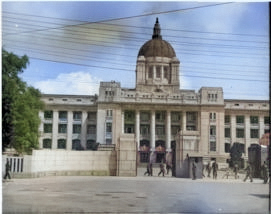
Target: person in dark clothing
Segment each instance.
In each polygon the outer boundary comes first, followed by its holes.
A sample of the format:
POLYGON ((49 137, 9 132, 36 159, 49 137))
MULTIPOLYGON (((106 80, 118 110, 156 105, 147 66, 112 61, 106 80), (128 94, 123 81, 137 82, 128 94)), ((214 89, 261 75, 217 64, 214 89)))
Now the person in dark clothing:
POLYGON ((252 169, 249 163, 248 164, 245 170, 246 170, 246 176, 244 180, 243 181, 245 182, 249 176, 251 182, 253 182, 252 175, 252 169))
POLYGON ((11 179, 11 177, 9 172, 11 168, 10 163, 9 165, 9 161, 8 158, 5 166, 5 174, 4 178, 5 180, 8 176, 9 179, 11 179))
POLYGON ((165 172, 164 165, 163 163, 160 163, 160 173, 159 171, 158 176, 162 173, 164 177, 165 172))
POLYGON ((218 165, 215 160, 212 165, 213 175, 213 179, 217 179, 217 175, 218 165))
POLYGON ((262 166, 262 170, 264 182, 264 184, 266 184, 268 180, 268 167, 265 161, 264 162, 262 166))
POLYGON ((195 159, 192 164, 192 170, 193 178, 191 179, 196 180, 196 167, 197 169, 195 159))
POLYGON ((152 163, 148 163, 147 167, 147 171, 143 174, 145 175, 148 174, 148 176, 152 176, 152 163))

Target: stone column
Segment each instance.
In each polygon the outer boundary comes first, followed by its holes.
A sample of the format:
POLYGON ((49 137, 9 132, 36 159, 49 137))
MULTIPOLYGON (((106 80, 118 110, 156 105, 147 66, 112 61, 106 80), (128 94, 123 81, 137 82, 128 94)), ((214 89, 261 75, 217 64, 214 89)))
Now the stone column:
POLYGON ((86 149, 87 133, 87 124, 88 120, 87 122, 88 113, 85 111, 83 111, 82 114, 82 125, 81 134, 80 138, 82 147, 85 149, 86 149))
POLYGON ((167 111, 166 116, 166 151, 170 152, 171 150, 171 112, 169 111, 167 111))
POLYGON ((183 111, 182 114, 182 129, 181 127, 182 131, 186 131, 186 111, 183 111))
POLYGON ((264 126, 265 128, 264 120, 264 116, 259 116, 259 140, 264 134, 264 126))
POLYGON ((121 114, 121 133, 124 134, 124 128, 125 118, 124 111, 122 111, 121 114))
POLYGON ((231 139, 231 144, 233 144, 236 140, 236 116, 234 115, 230 115, 230 125, 231 139))
POLYGON ((57 145, 58 131, 58 112, 59 111, 55 110, 53 112, 53 116, 52 131, 52 149, 57 149, 57 145))
POLYGON ((72 138, 73 132, 72 134, 73 130, 73 113, 72 111, 68 111, 68 118, 66 119, 68 119, 67 123, 68 121, 67 128, 67 134, 66 149, 68 150, 72 150, 72 138))
POLYGON ((244 129, 245 133, 245 137, 244 141, 245 145, 245 156, 248 156, 248 148, 250 145, 250 117, 249 115, 245 115, 245 125, 244 129))
POLYGON ((139 110, 136 110, 136 131, 135 129, 136 136, 137 148, 139 151, 140 145, 140 114, 139 110))
POLYGON ((155 151, 155 111, 151 111, 151 143, 150 148, 151 146, 151 151, 155 151))

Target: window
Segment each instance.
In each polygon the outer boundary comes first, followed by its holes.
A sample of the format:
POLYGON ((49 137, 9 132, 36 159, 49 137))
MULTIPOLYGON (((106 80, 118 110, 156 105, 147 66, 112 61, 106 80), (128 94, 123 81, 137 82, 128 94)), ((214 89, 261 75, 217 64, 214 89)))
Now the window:
POLYGON ((258 116, 250 116, 250 123, 253 124, 258 124, 258 116))
POLYGON ((148 74, 148 78, 151 79, 153 78, 153 66, 149 66, 148 74))
POLYGON ((175 135, 174 136, 181 130, 180 126, 171 126, 171 135, 175 135))
POLYGON ((83 150, 83 146, 82 148, 81 143, 79 139, 76 139, 72 141, 72 150, 83 150))
POLYGON ((107 132, 111 133, 112 131, 112 123, 106 123, 106 132, 107 132))
POLYGON ((244 124, 244 116, 236 116, 236 123, 239 124, 244 124))
POLYGON ((259 138, 259 130, 257 129, 250 129, 250 138, 259 138))
POLYGON ((134 122, 135 118, 135 112, 133 111, 125 111, 124 115, 125 117, 125 121, 127 121, 134 122))
POLYGON ((163 68, 164 72, 164 77, 165 79, 169 79, 169 67, 168 66, 164 66, 163 68))
POLYGON ((44 124, 44 133, 52 133, 52 124, 44 124))
POLYGON ((50 139, 43 139, 43 148, 46 148, 51 149, 52 144, 52 140, 50 139))
POLYGON ((53 111, 45 111, 44 114, 44 118, 47 119, 52 119, 53 117, 53 111))
POLYGON ((165 126, 163 125, 156 125, 156 130, 155 128, 156 135, 161 136, 161 135, 165 135, 165 126))
POLYGON ((144 163, 148 163, 149 161, 149 152, 140 152, 140 162, 144 163))
POLYGON ((73 124, 73 134, 80 134, 81 132, 81 125, 79 124, 73 124))
POLYGON ((210 126, 210 136, 216 136, 216 126, 210 126))
POLYGON ((59 124, 58 127, 58 133, 67 133, 67 124, 59 124))
POLYGON ((155 117, 156 115, 156 121, 160 122, 158 121, 162 122, 165 121, 165 112, 163 111, 161 112, 156 112, 155 117))
POLYGON ((96 125, 88 125, 87 128, 87 134, 96 134, 96 125))
POLYGON ((112 117, 112 112, 113 114, 112 110, 107 110, 106 113, 107 118, 108 117, 112 117))
POLYGON ((209 114, 210 120, 216 120, 216 113, 212 112, 209 114))
POLYGON ((143 122, 149 122, 150 120, 150 113, 148 112, 141 112, 140 115, 140 121, 143 122))
POLYGON ((76 112, 78 111, 74 112, 73 113, 73 119, 76 120, 81 120, 82 118, 82 112, 76 112))
POLYGON ((231 119, 230 115, 225 115, 225 124, 230 124, 231 119))
POLYGON ((231 132, 230 134, 231 129, 229 128, 225 128, 225 136, 226 138, 230 138, 231 136, 231 132))
POLYGON ((140 128, 140 134, 145 136, 150 134, 150 126, 148 125, 141 125, 140 128))
POLYGON ((97 116, 96 112, 88 112, 88 120, 90 120, 95 121, 97 116))
POLYGON ((190 130, 193 131, 197 130, 197 112, 186 112, 186 130, 190 130))
POLYGON ((264 118, 264 123, 265 125, 269 125, 270 123, 270 117, 266 116, 264 118))
POLYGON ((67 111, 59 111, 59 120, 63 120, 66 121, 67 119, 67 111))
POLYGON ((161 66, 156 66, 156 78, 161 78, 161 66))
POLYGON ((66 149, 66 139, 58 139, 57 146, 58 149, 66 149))
POLYGON ((210 151, 216 151, 216 141, 210 141, 210 151))
POLYGON ((245 133, 243 128, 237 128, 236 131, 236 137, 239 138, 244 138, 245 133))
POLYGON ((181 113, 179 112, 171 112, 171 122, 180 122, 181 120, 181 113))

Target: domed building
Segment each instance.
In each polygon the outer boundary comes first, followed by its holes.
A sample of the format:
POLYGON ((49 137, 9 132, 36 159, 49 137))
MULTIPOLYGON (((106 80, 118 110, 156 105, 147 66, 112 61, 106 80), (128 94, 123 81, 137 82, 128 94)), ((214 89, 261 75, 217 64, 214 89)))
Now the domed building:
MULTIPOLYGON (((166 163, 172 167, 171 175, 179 177, 189 177, 191 167, 184 169, 179 163, 192 164, 195 159, 198 169, 210 161, 216 160, 221 168, 229 166, 226 160, 230 158, 229 149, 234 142, 239 142, 244 149, 242 155, 244 163, 248 158, 247 152, 250 145, 258 142, 262 135, 269 132, 269 101, 241 100, 223 100, 223 88, 203 86, 199 91, 180 89, 180 62, 172 45, 162 38, 161 29, 158 18, 154 25, 152 38, 139 49, 135 71, 136 75, 136 88, 122 88, 120 82, 100 82, 99 96, 60 95, 44 94, 42 98, 46 105, 45 111, 40 112, 41 123, 40 128, 40 153, 50 150, 57 160, 63 160, 62 164, 68 164, 67 159, 71 154, 75 156, 80 153, 70 153, 80 150, 85 152, 80 158, 80 163, 72 162, 76 167, 92 156, 99 161, 95 169, 100 167, 109 168, 113 166, 115 170, 113 174, 121 176, 143 176, 148 162, 154 163, 154 175, 159 169, 159 163, 166 163), (105 156, 86 152, 94 150, 110 150, 106 155, 117 157, 113 161, 101 162, 105 156)), ((83 169, 88 170, 92 166, 88 161, 83 169)), ((202 177, 201 169, 196 177, 202 177)), ((70 165, 65 165, 67 169, 71 170, 70 165)), ((46 169, 54 171, 49 165, 46 169)), ((44 159, 42 163, 47 163, 44 159)))

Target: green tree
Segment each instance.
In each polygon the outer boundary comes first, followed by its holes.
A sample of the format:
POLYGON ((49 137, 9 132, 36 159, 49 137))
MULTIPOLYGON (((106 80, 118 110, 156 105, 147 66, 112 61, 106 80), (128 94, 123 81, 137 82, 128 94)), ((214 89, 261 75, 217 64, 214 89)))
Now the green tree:
POLYGON ((44 106, 40 99, 41 95, 40 92, 32 87, 28 87, 26 83, 21 80, 18 75, 25 69, 29 62, 29 61, 27 56, 19 57, 2 49, 2 127, 2 148, 3 152, 7 147, 14 147, 18 153, 31 153, 32 149, 38 148, 38 127, 40 122, 39 120, 38 111, 44 106))

